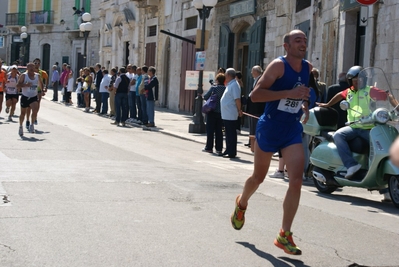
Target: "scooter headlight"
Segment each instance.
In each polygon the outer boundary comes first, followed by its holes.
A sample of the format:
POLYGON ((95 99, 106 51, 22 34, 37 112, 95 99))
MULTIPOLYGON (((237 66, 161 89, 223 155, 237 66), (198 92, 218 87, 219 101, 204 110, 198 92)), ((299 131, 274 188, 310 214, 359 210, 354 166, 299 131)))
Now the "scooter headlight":
POLYGON ((375 121, 378 123, 384 124, 388 122, 390 118, 389 113, 386 109, 378 109, 374 112, 373 116, 375 121))

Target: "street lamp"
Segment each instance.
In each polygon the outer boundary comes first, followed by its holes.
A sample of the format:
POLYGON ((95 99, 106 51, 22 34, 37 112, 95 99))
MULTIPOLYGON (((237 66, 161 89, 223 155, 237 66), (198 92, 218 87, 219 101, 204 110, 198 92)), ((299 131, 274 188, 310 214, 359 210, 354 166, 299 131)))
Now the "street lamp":
POLYGON ((85 65, 88 66, 87 57, 87 39, 89 34, 92 29, 91 16, 91 14, 86 12, 82 16, 82 21, 83 21, 79 26, 80 31, 83 32, 84 36, 84 51, 83 56, 85 60, 85 65))
POLYGON ((24 65, 25 65, 26 61, 25 63, 26 59, 25 61, 26 55, 26 41, 28 36, 27 32, 27 28, 26 26, 22 26, 20 30, 21 30, 20 39, 22 39, 23 43, 23 47, 22 60, 21 64, 24 65))
MULTIPOLYGON (((195 100, 195 113, 193 117, 193 122, 189 126, 189 133, 205 133, 205 126, 202 111, 203 100, 202 96, 203 92, 203 70, 199 70, 199 78, 197 92, 197 96, 195 100)), ((199 51, 205 51, 205 37, 206 19, 209 17, 211 9, 217 4, 218 0, 193 0, 194 7, 198 10, 200 19, 202 20, 201 39, 200 47, 199 51)))

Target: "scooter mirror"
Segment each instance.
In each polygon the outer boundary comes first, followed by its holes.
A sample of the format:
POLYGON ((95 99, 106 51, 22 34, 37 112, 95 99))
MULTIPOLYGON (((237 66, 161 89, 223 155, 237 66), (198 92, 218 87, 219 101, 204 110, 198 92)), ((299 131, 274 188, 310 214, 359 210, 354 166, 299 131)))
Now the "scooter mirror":
POLYGON ((345 111, 349 109, 350 105, 349 102, 348 102, 345 100, 344 100, 340 102, 340 108, 345 111))

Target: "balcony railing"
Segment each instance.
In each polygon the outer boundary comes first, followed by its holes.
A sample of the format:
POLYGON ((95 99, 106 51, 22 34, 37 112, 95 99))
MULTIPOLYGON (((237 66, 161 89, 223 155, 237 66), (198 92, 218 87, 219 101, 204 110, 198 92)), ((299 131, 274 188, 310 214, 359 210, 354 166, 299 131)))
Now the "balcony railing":
POLYGON ((6 16, 6 26, 22 26, 27 24, 26 22, 27 14, 25 13, 7 13, 6 16))
POLYGON ((40 10, 42 11, 31 11, 30 14, 29 23, 32 24, 45 24, 49 25, 50 24, 54 24, 54 11, 40 10))

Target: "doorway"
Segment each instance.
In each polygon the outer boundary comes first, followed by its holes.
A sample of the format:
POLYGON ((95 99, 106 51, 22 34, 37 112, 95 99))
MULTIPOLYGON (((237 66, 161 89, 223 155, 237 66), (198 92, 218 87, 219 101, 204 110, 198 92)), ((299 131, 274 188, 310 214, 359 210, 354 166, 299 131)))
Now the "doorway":
POLYGON ((50 44, 47 43, 43 45, 42 52, 43 57, 42 60, 42 69, 46 71, 49 75, 50 73, 50 56, 51 48, 50 44))

